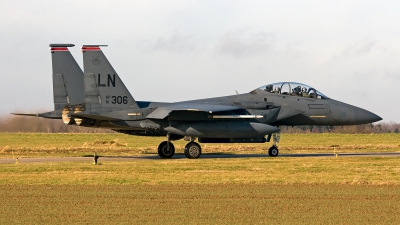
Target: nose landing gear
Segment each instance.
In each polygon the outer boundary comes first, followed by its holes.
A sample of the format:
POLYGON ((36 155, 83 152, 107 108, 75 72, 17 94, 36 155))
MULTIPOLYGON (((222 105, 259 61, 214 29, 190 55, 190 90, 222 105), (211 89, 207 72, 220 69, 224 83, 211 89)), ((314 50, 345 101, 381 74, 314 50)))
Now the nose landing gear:
POLYGON ((273 136, 274 145, 269 148, 268 153, 270 157, 274 157, 278 156, 279 152, 277 145, 278 142, 279 144, 280 138, 280 131, 279 133, 274 133, 273 136))
POLYGON ((269 148, 268 153, 270 157, 274 157, 278 156, 279 152, 278 148, 276 147, 278 146, 273 145, 273 146, 269 148))

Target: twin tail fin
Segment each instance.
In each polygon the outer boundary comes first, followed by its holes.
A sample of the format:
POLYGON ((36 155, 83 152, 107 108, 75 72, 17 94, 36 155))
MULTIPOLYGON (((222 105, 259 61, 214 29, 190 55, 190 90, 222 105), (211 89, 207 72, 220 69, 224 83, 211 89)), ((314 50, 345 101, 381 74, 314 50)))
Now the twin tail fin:
POLYGON ((86 108, 90 107, 91 110, 101 109, 101 111, 112 111, 134 109, 138 109, 140 108, 114 69, 100 48, 102 45, 84 45, 82 47, 84 71, 84 80, 85 98, 86 108))

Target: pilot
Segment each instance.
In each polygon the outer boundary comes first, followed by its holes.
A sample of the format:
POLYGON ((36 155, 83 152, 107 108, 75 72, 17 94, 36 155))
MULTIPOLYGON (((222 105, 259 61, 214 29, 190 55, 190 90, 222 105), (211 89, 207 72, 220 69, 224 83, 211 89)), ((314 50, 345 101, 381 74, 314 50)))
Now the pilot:
POLYGON ((280 88, 279 87, 275 87, 274 92, 275 93, 279 93, 280 92, 280 88))
POLYGON ((292 88, 293 94, 294 95, 301 95, 301 88, 302 87, 298 86, 293 89, 292 88))
POLYGON ((302 92, 301 95, 304 97, 306 97, 310 98, 310 94, 307 93, 307 88, 303 87, 305 88, 302 88, 302 92))
POLYGON ((267 85, 265 89, 267 92, 272 92, 273 86, 270 84, 271 85, 267 85))
POLYGON ((309 97, 311 98, 315 98, 316 96, 316 90, 313 88, 309 88, 308 93, 309 97))

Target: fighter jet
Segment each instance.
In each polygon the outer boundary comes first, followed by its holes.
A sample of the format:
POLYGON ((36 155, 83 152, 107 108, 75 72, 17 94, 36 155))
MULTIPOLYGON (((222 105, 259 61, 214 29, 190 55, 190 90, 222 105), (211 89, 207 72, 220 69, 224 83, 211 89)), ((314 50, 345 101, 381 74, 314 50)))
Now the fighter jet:
POLYGON ((105 45, 82 45, 84 71, 82 71, 69 51, 68 47, 73 47, 73 44, 50 44, 50 51, 52 56, 54 111, 36 114, 15 114, 35 116, 53 119, 61 119, 67 125, 73 125, 86 127, 111 129, 118 132, 131 135, 156 136, 166 136, 166 141, 161 142, 158 147, 158 155, 163 158, 172 158, 175 152, 175 148, 172 141, 182 139, 189 141, 184 150, 186 157, 192 159, 201 157, 202 148, 196 141, 203 143, 259 143, 270 142, 272 136, 273 143, 267 153, 272 157, 276 157, 279 153, 277 144, 280 140, 280 126, 315 125, 335 126, 340 125, 355 125, 375 122, 383 119, 375 114, 364 109, 331 99, 313 87, 304 84, 293 82, 282 82, 265 85, 243 94, 170 103, 160 102, 136 101, 126 87, 100 48, 105 45))

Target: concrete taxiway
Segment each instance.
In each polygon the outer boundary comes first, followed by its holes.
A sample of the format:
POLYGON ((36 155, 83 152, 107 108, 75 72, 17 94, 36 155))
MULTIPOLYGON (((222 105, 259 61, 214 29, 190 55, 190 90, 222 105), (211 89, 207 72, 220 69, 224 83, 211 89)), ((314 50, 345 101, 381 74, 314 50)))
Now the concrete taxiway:
MULTIPOLYGON (((15 163, 18 161, 18 163, 46 163, 69 162, 93 162, 93 157, 44 157, 42 158, 21 158, 17 159, 9 158, 0 158, 0 164, 15 163)), ((176 154, 173 158, 169 159, 161 159, 158 155, 148 156, 99 156, 98 162, 108 162, 144 160, 171 160, 188 159, 182 154, 176 154)), ((265 154, 203 154, 198 160, 214 158, 253 158, 262 157, 269 158, 269 155, 265 154)), ((338 154, 338 157, 400 157, 400 152, 388 152, 384 153, 342 153, 338 154)), ((316 153, 314 154, 281 154, 277 157, 335 157, 334 153, 316 153)))

